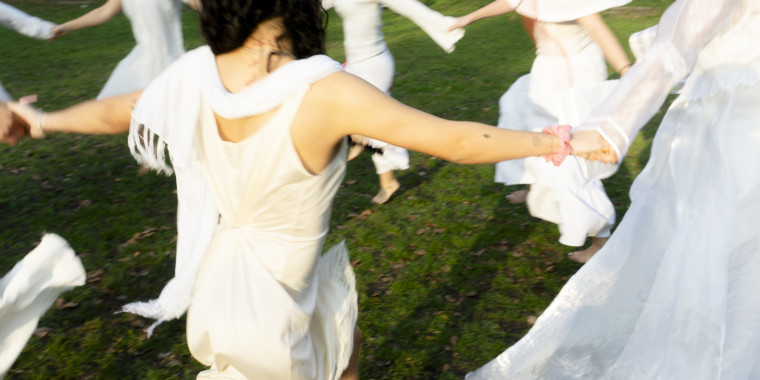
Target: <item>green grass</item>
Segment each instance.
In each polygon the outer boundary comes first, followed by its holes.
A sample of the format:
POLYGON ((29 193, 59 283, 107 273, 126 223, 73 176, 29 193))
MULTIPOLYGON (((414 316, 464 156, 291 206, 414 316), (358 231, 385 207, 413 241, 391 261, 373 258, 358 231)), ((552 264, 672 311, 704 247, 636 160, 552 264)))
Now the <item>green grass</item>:
MULTIPOLYGON (((403 187, 388 205, 374 206, 369 203, 378 185, 368 154, 352 161, 335 203, 328 244, 346 239, 357 276, 360 307, 359 323, 364 335, 361 357, 362 379, 459 379, 503 351, 528 331, 528 318, 540 313, 579 266, 565 257, 571 249, 558 243, 557 226, 531 217, 523 207, 508 205, 503 196, 513 189, 493 183, 493 165, 462 166, 412 152, 410 169, 398 174, 403 187)), ((33 336, 9 373, 7 379, 192 379, 202 367, 190 357, 185 343, 184 320, 163 324, 149 340, 142 331, 148 321, 127 314, 113 314, 123 303, 155 297, 173 272, 176 203, 174 179, 152 174, 136 177, 137 166, 127 151, 125 136, 56 135, 42 141, 26 141, 14 148, 0 147, 0 273, 5 273, 35 245, 45 230, 65 237, 81 257, 88 274, 88 284, 66 293, 41 319, 39 326, 51 328, 45 335, 33 336)), ((398 68, 391 95, 405 103, 441 117, 494 124, 498 116, 498 99, 514 80, 528 72, 535 53, 516 16, 505 16, 473 23, 453 54, 447 55, 409 21, 386 10, 384 32, 398 68)), ((106 25, 73 33, 53 42, 34 41, 4 29, 0 30, 0 80, 13 96, 38 93, 42 109, 58 109, 95 96, 118 61, 134 46, 128 21, 120 16, 106 25)), ((619 172, 605 183, 621 219, 628 205, 627 190, 648 159, 649 146, 661 114, 657 115, 635 142, 619 172)), ((624 43, 630 33, 655 24, 668 0, 640 0, 623 9, 605 13, 605 19, 624 43)), ((64 22, 103 2, 95 1, 14 0, 5 2, 56 22, 64 22)), ((446 14, 461 15, 488 3, 430 0, 425 3, 446 14)), ((340 18, 330 13, 328 53, 342 61, 340 18)), ((190 49, 201 44, 195 13, 184 12, 185 45, 190 49)))

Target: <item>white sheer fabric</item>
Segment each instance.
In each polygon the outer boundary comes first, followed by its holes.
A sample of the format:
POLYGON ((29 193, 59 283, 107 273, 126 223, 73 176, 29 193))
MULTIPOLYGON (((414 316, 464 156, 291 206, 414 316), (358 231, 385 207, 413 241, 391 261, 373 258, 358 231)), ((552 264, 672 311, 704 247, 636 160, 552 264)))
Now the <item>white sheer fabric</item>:
POLYGON ((85 272, 80 260, 65 240, 56 234, 45 234, 38 246, 17 263, 12 270, 0 279, 0 378, 2 378, 11 366, 36 328, 40 317, 53 303, 60 293, 85 284, 85 272))
POLYGON ((755 222, 760 215, 760 112, 760 49, 756 40, 760 32, 760 0, 688 0, 675 2, 662 16, 655 44, 624 78, 610 97, 594 113, 608 136, 623 153, 636 132, 661 105, 665 96, 685 73, 691 72, 681 93, 668 110, 654 138, 650 160, 631 188, 632 205, 606 245, 572 277, 524 338, 467 378, 476 379, 760 379, 760 301, 756 295, 760 284, 760 239, 755 222))
MULTIPOLYGON (((636 75, 627 75, 621 80, 619 88, 577 129, 595 129, 605 136, 622 160, 630 143, 638 132, 660 107, 671 89, 695 67, 699 55, 705 46, 720 31, 730 25, 735 25, 741 17, 747 13, 735 4, 740 0, 720 1, 697 0, 675 2, 664 14, 659 25, 655 40, 645 56, 636 63, 629 73, 635 69, 636 75)), ((724 38, 717 40, 727 45, 721 48, 727 49, 725 56, 719 57, 714 55, 708 58, 710 65, 726 64, 752 67, 759 53, 755 49, 743 50, 740 42, 724 38)), ((716 50, 716 41, 709 50, 716 50)))

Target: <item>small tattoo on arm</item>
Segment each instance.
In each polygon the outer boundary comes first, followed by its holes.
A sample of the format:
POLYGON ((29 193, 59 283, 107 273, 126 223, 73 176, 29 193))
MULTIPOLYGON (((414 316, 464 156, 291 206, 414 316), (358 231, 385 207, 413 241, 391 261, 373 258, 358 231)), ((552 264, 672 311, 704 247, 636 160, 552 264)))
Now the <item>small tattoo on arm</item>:
POLYGON ((484 134, 483 137, 487 139, 489 139, 492 137, 488 134, 484 134))
POLYGON ((533 137, 533 145, 536 146, 540 146, 541 144, 541 140, 537 137, 533 137))

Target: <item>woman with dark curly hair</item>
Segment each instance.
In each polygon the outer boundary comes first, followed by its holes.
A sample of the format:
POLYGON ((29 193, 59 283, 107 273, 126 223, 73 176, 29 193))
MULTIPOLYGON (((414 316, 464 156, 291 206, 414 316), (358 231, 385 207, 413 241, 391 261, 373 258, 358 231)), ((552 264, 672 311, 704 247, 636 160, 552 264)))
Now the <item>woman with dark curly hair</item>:
MULTIPOLYGON (((203 0, 200 19, 201 31, 209 46, 190 51, 141 92, 77 105, 63 111, 46 114, 18 103, 8 105, 31 125, 32 138, 52 132, 117 133, 129 130, 129 145, 137 160, 160 171, 176 173, 179 203, 176 277, 168 283, 157 300, 126 305, 123 310, 165 321, 187 313, 187 339, 192 356, 210 367, 197 378, 254 379, 317 379, 358 378, 357 293, 346 247, 341 243, 322 254, 332 203, 345 171, 348 135, 359 134, 461 163, 486 163, 533 155, 568 154, 568 131, 558 135, 504 130, 476 123, 447 121, 405 106, 363 80, 342 71, 341 65, 324 55, 323 9, 316 0, 281 0, 263 1, 203 0), (165 146, 169 150, 172 168, 164 161, 165 146)), ((600 138, 585 146, 598 149, 600 138)), ((578 152, 589 150, 576 145, 578 152)))

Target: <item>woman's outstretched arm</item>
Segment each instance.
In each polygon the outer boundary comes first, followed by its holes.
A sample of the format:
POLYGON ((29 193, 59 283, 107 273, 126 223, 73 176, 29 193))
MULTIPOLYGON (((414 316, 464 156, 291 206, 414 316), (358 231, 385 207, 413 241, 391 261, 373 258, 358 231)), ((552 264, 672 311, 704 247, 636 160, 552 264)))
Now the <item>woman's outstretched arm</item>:
POLYGON ((453 25, 449 29, 449 31, 464 27, 478 20, 505 14, 515 10, 506 0, 496 0, 491 3, 467 15, 459 17, 453 25))
POLYGON ((56 26, 53 30, 53 39, 59 38, 69 32, 94 26, 100 25, 108 21, 122 10, 121 0, 109 0, 101 6, 77 18, 56 26))
POLYGON ((131 113, 143 90, 139 90, 128 94, 97 100, 86 101, 59 111, 45 113, 29 105, 16 102, 11 102, 7 105, 10 110, 20 117, 30 126, 29 130, 32 138, 43 138, 47 133, 65 132, 87 134, 115 134, 127 132, 130 125, 131 113))
MULTIPOLYGON (((452 162, 467 164, 492 163, 530 156, 553 154, 561 151, 564 147, 558 138, 547 134, 509 130, 474 122, 446 120, 402 104, 361 79, 346 73, 340 72, 329 76, 313 85, 312 89, 303 103, 295 122, 294 141, 303 159, 308 162, 325 156, 324 152, 331 150, 345 135, 358 134, 416 151, 436 156, 452 162)), ((597 147, 585 147, 586 151, 602 149, 601 145, 597 147)), ((316 161, 316 168, 325 163, 316 161)))

